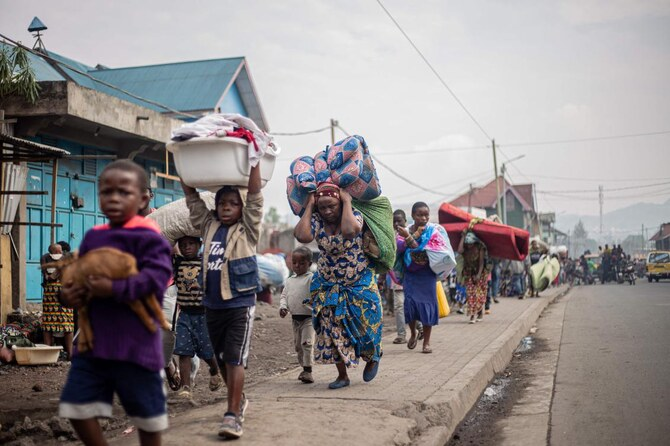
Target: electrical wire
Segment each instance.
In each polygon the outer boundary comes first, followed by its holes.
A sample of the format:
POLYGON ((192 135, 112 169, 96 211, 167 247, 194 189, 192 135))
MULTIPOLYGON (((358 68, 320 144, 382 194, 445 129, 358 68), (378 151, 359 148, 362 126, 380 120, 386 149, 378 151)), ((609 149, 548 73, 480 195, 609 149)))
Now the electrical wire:
POLYGON ((52 62, 65 67, 68 69, 88 78, 93 81, 112 89, 120 92, 128 96, 141 101, 158 107, 178 115, 193 118, 197 118, 197 116, 177 110, 165 105, 152 100, 141 97, 118 87, 96 78, 66 63, 53 58, 46 54, 34 50, 0 33, 0 37, 38 57, 46 59, 52 62))
POLYGON ((300 132, 290 132, 286 133, 278 132, 270 132, 269 134, 273 136, 301 136, 310 134, 314 134, 318 133, 331 129, 331 126, 327 126, 319 129, 312 130, 300 132))
MULTIPOLYGON (((640 189, 651 187, 668 185, 670 182, 661 182, 663 183, 658 183, 642 185, 631 186, 615 188, 603 189, 603 192, 610 192, 627 190, 640 189)), ((559 193, 563 194, 580 193, 599 193, 599 190, 589 189, 583 190, 564 190, 554 191, 538 190, 538 192, 545 193, 559 193)))
MULTIPOLYGON (((447 187, 462 183, 464 181, 468 181, 471 183, 481 180, 483 175, 489 175, 488 169, 484 172, 477 173, 468 177, 434 186, 432 189, 438 190, 447 187)), ((398 200, 406 198, 412 196, 416 194, 416 192, 408 193, 396 196, 390 197, 394 200, 398 200)))
POLYGON ((629 134, 609 136, 605 136, 582 138, 559 140, 550 141, 530 142, 503 144, 500 146, 509 147, 518 147, 542 145, 549 145, 569 143, 584 142, 631 138, 669 134, 670 134, 670 130, 666 130, 662 131, 657 131, 653 132, 629 134))
MULTIPOLYGON (((670 130, 663 131, 611 136, 604 136, 576 139, 570 139, 551 141, 529 142, 502 144, 497 142, 496 146, 499 151, 503 147, 515 147, 534 146, 583 142, 606 140, 640 137, 660 135, 670 134, 670 130)), ((484 146, 457 147, 449 148, 444 148, 428 149, 419 151, 413 150, 404 150, 389 152, 380 152, 376 154, 386 156, 409 155, 420 153, 425 153, 463 151, 490 149, 490 145, 484 146)), ((556 177, 556 179, 573 179, 571 178, 562 178, 556 177)), ((532 175, 540 178, 542 176, 532 175)))
MULTIPOLYGON (((371 156, 374 162, 377 163, 385 168, 391 173, 400 179, 413 186, 430 193, 442 196, 441 192, 437 192, 421 185, 407 178, 401 174, 396 171, 392 168, 371 154, 371 156)), ((351 136, 351 134, 338 124, 335 126, 340 130, 347 136, 351 136)))
POLYGON ((440 148, 421 150, 408 150, 385 152, 378 152, 374 155, 379 156, 414 155, 426 153, 432 153, 436 152, 441 153, 449 152, 470 151, 489 149, 492 147, 489 145, 485 145, 483 146, 455 147, 440 148))
POLYGON ((545 179, 566 180, 572 181, 595 182, 621 182, 644 181, 670 180, 670 178, 666 177, 644 178, 618 178, 614 179, 596 178, 579 178, 556 176, 547 176, 532 174, 528 176, 535 178, 545 179))
POLYGON ((378 4, 399 30, 429 68, 451 95, 471 119, 475 123, 482 133, 486 136, 487 140, 492 140, 492 139, 479 122, 475 118, 460 100, 436 70, 411 39, 392 15, 384 6, 380 0, 376 0, 378 4))

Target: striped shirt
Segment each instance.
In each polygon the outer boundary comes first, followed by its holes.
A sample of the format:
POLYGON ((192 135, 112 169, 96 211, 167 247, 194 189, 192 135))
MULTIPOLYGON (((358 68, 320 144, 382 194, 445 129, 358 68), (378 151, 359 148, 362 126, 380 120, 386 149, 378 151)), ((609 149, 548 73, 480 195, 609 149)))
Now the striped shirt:
POLYGON ((203 292, 201 285, 202 283, 202 258, 200 257, 194 259, 188 260, 182 257, 175 258, 175 283, 177 287, 177 302, 181 309, 186 311, 195 310, 200 312, 205 310, 202 304, 203 292))

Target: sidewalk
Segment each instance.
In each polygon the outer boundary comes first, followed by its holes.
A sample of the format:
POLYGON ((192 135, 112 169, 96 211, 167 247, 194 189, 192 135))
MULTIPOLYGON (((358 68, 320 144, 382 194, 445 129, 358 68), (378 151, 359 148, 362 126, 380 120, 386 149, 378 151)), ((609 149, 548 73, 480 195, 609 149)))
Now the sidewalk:
MULTIPOLYGON (((370 384, 362 381, 363 364, 350 372, 351 386, 337 390, 329 390, 326 385, 336 377, 335 366, 314 366, 315 384, 305 385, 296 380, 300 370, 296 369, 245 389, 250 401, 244 428, 244 437, 235 444, 258 445, 301 445, 328 446, 349 443, 371 445, 444 445, 457 425, 469 411, 494 375, 504 369, 521 339, 533 325, 546 306, 568 288, 564 286, 545 291, 542 297, 535 299, 500 298, 500 304, 493 304, 493 314, 485 316, 484 322, 468 325, 466 316, 453 313, 434 328, 431 343, 434 353, 422 355, 420 342, 416 350, 408 350, 406 345, 392 345, 393 334, 384 338, 384 353, 378 376, 370 384)), ((171 419, 171 426, 162 438, 165 445, 210 444, 221 442, 216 434, 226 407, 222 404, 195 409, 171 419)))

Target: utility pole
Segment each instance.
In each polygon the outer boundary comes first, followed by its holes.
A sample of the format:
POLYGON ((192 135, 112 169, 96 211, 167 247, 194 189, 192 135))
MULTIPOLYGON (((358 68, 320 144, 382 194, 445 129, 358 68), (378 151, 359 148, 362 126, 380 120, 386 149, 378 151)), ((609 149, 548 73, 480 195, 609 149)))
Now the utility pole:
POLYGON ((338 125, 339 124, 337 120, 331 118, 330 122, 331 134, 331 145, 334 145, 335 143, 335 129, 338 125))
POLYGON ((502 206, 501 211, 502 215, 500 215, 502 219, 503 224, 507 224, 507 211, 506 192, 507 194, 505 175, 506 171, 506 167, 505 163, 502 163, 501 168, 501 175, 503 184, 502 199, 502 206))
POLYGON ((500 214, 502 205, 501 206, 500 185, 498 179, 497 156, 496 152, 495 139, 492 139, 493 160, 494 164, 494 178, 496 183, 497 199, 497 204, 496 213, 500 214))
POLYGON ((599 210, 600 220, 600 234, 602 237, 603 229, 603 201, 604 203, 603 186, 599 185, 599 206, 600 212, 599 210))
POLYGON ((468 204, 468 213, 471 213, 472 211, 472 207, 471 202, 473 191, 473 183, 470 183, 469 185, 468 204))

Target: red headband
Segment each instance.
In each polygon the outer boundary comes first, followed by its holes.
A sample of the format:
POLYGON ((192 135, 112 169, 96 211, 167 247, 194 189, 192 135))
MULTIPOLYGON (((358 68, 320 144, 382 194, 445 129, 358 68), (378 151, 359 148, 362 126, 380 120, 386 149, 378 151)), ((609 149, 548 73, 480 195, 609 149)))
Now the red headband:
POLYGON ((336 185, 330 184, 321 184, 317 189, 315 197, 315 201, 322 197, 331 197, 340 200, 340 189, 336 185))

